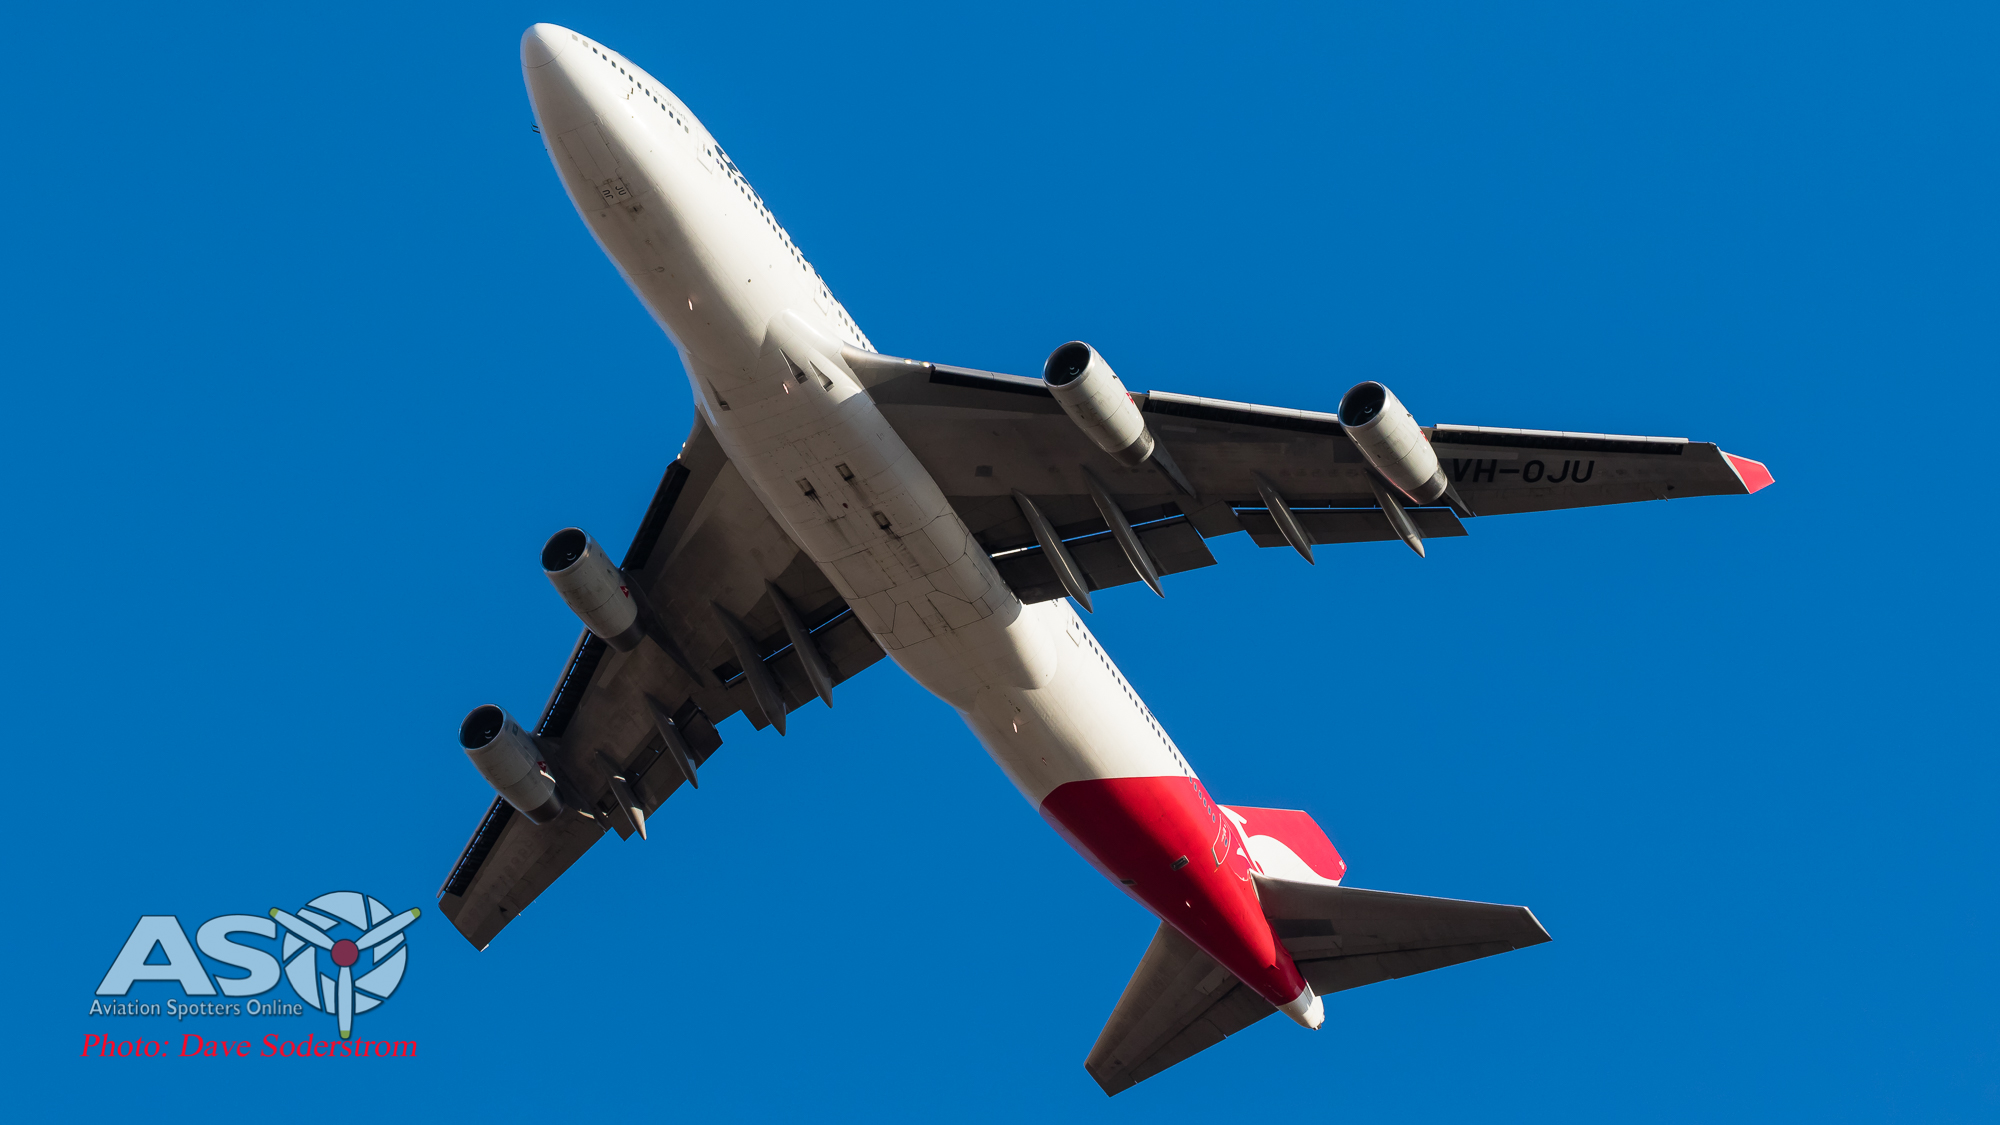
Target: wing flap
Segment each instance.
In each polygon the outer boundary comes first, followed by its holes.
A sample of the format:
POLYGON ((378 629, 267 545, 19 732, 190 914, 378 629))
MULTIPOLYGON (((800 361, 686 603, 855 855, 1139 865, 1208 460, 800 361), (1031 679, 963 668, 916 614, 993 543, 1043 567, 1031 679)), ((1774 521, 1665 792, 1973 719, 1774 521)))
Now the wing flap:
MULTIPOLYGON (((1314 544, 1329 544, 1397 540, 1398 536, 1390 525, 1387 515, 1379 508, 1355 509, 1294 509, 1293 513, 1314 544)), ((1455 513, 1447 508, 1407 508, 1407 512, 1426 539, 1467 535, 1467 531, 1455 513)), ((1244 529, 1259 547, 1289 547, 1269 512, 1261 508, 1236 512, 1244 529)))
MULTIPOLYGON (((1178 517, 1134 529, 1162 576, 1216 564, 1199 531, 1184 518, 1178 517)), ((995 555, 996 568, 1021 600, 1031 603, 1058 599, 1066 595, 1045 553, 1037 545, 995 555)), ((1083 570, 1088 586, 1094 590, 1137 582, 1141 579, 1107 530, 1066 542, 1064 546, 1083 570)))

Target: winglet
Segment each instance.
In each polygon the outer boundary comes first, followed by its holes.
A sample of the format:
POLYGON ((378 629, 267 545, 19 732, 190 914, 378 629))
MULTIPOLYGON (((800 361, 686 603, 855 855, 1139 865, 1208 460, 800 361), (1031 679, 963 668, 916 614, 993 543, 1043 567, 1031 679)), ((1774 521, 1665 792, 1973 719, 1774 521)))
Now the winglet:
POLYGON ((1743 484, 1747 493, 1754 493, 1774 483, 1774 477, 1763 463, 1724 452, 1724 456, 1743 484))

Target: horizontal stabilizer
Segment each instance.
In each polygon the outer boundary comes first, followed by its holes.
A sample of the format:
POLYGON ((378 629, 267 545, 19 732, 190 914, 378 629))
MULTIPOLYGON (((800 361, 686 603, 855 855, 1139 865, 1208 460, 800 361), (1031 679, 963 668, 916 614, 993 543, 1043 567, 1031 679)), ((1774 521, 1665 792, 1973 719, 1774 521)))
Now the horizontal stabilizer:
MULTIPOLYGON (((1316 994, 1324 994, 1468 961, 1552 940, 1528 908, 1342 887, 1329 882, 1305 882, 1254 875, 1266 916, 1316 994)), ((1084 1065, 1108 1095, 1115 1095, 1274 1013, 1276 1009, 1171 926, 1162 923, 1084 1065)), ((1246 809, 1246 813, 1272 814, 1279 811, 1246 809)))
POLYGON ((1085 1062, 1086 1069, 1108 1095, 1115 1095, 1276 1012, 1276 1008, 1168 924, 1162 923, 1085 1062))
POLYGON ((1255 877, 1264 911, 1312 988, 1321 995, 1468 961, 1552 940, 1528 908, 1267 878, 1255 877))

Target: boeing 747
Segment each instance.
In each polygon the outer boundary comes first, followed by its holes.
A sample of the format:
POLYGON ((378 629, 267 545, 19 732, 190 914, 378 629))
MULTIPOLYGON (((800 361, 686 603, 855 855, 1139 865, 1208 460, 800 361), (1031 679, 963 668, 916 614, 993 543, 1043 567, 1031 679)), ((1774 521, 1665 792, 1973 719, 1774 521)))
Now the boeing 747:
POLYGON ((527 92, 555 171, 588 229, 677 349, 695 404, 694 427, 620 560, 580 528, 558 530, 541 553, 543 572, 584 625, 550 699, 527 726, 496 705, 475 708, 459 731, 464 752, 498 794, 441 889, 442 911, 481 949, 604 834, 643 837, 665 800, 697 782, 729 715, 785 733, 787 717, 885 656, 957 712, 1023 797, 1100 873, 1159 919, 1158 930, 1084 1065, 1112 1095, 1274 1013, 1317 1029, 1327 993, 1489 956, 1550 940, 1528 908, 1344 887, 1342 857, 1305 812, 1222 805, 1080 617, 1099 589, 1141 581, 1159 594, 1172 574, 1216 563, 1205 540, 1239 532, 1308 560, 1330 544, 1399 540, 1420 556, 1476 516, 1755 491, 1772 481, 1762 464, 1682 439, 1419 423, 1385 385, 1362 381, 1329 413, 1127 388, 1103 355, 1084 342, 1062 343, 1034 378, 889 356, 877 350, 716 138, 666 85, 621 53, 568 28, 538 23, 520 42, 527 92))

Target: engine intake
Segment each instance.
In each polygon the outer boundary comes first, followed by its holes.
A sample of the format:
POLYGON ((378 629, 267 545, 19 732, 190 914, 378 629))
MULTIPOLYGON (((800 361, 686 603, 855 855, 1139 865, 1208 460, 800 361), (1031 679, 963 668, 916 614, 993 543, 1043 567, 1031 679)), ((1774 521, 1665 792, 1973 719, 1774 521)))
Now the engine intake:
POLYGON ((1057 401, 1093 442, 1123 465, 1135 468, 1153 455, 1156 443, 1124 384, 1094 348, 1074 340, 1056 349, 1045 363, 1044 383, 1057 401))
POLYGON ((502 708, 485 704, 471 711, 462 723, 459 737, 463 749, 482 776, 506 801, 535 824, 546 824, 563 813, 563 805, 554 781, 544 769, 539 745, 502 708))
POLYGON ((601 545, 579 528, 562 529, 549 539, 542 550, 542 565, 549 580, 566 603, 590 631, 621 652, 629 652, 640 644, 645 634, 629 582, 620 569, 609 561, 601 545))
POLYGON ((1409 412, 1382 383, 1370 381, 1358 384, 1343 396, 1337 414, 1342 425, 1370 465, 1386 479, 1418 503, 1432 503, 1445 493, 1448 481, 1429 442, 1409 412))

